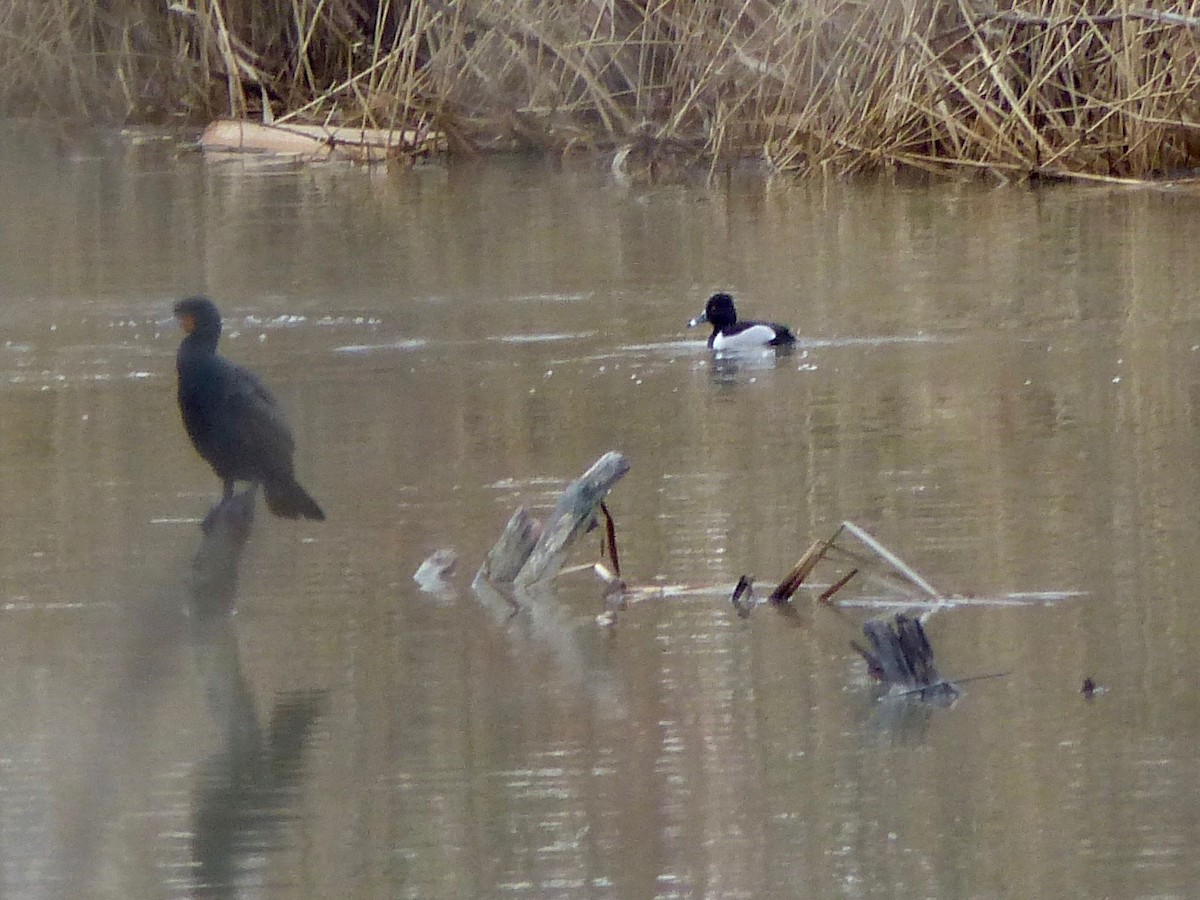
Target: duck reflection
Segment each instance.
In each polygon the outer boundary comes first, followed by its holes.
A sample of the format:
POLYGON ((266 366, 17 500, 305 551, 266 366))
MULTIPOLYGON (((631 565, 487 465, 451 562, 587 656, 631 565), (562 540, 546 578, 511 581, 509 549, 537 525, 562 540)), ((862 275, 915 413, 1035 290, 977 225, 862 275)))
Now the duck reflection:
POLYGON ((196 895, 210 897, 231 896, 258 880, 265 852, 282 846, 284 824, 293 815, 304 770, 304 751, 324 705, 323 691, 288 692, 278 697, 265 730, 260 723, 254 699, 242 670, 233 614, 235 607, 239 561, 253 526, 256 488, 220 501, 210 514, 189 573, 187 597, 188 624, 187 635, 203 684, 207 702, 221 736, 222 750, 199 766, 193 801, 192 846, 196 895))
POLYGON ((714 384, 723 386, 734 385, 751 381, 759 374, 775 369, 781 359, 785 359, 793 355, 793 345, 784 345, 777 347, 757 348, 750 350, 727 350, 713 353, 709 362, 709 377, 714 384))

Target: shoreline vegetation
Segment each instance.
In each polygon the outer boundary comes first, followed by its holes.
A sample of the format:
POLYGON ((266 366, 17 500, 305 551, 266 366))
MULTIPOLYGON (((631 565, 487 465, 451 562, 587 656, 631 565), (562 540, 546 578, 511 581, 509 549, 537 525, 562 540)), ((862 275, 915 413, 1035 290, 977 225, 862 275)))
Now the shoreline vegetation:
POLYGON ((10 0, 0 12, 0 105, 7 115, 49 115, 104 122, 205 124, 220 118, 290 125, 384 129, 405 135, 396 155, 428 151, 431 133, 455 153, 532 149, 549 154, 604 150, 644 174, 759 159, 772 172, 839 175, 901 168, 948 174, 986 172, 1002 179, 1069 178, 1118 181, 1194 175, 1200 168, 1200 0, 1163 3, 1161 8, 1056 0, 588 0, 111 0, 10 0))

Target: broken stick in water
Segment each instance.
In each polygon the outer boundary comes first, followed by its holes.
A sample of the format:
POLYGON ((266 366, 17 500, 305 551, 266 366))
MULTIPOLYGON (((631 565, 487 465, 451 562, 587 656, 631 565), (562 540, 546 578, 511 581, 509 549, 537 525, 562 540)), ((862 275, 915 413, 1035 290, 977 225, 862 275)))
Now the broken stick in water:
POLYGON ((941 600, 944 596, 910 566, 897 555, 882 544, 873 536, 851 521, 847 520, 843 522, 829 542, 832 546, 841 532, 845 531, 852 535, 881 559, 888 563, 900 577, 926 594, 929 599, 941 600))
MULTIPOLYGON (((832 604, 834 596, 859 574, 895 586, 897 582, 912 591, 925 595, 925 599, 912 598, 914 605, 927 605, 928 600, 942 601, 943 597, 932 585, 896 554, 855 523, 844 520, 827 540, 814 541, 788 574, 781 580, 767 599, 777 610, 786 611, 793 606, 792 599, 799 588, 807 582, 816 567, 823 562, 848 561, 853 565, 849 571, 839 575, 819 596, 820 603, 832 604), (844 535, 854 538, 861 546, 853 549, 838 541, 844 535)), ((744 575, 731 598, 740 616, 747 616, 756 603, 752 593, 747 593, 752 579, 744 575)))
POLYGON ((774 604, 788 603, 796 591, 824 556, 832 543, 825 541, 816 541, 809 548, 793 568, 776 587, 769 597, 769 601, 774 604))
POLYGON ((846 585, 860 571, 856 568, 853 568, 846 574, 840 578, 818 596, 818 601, 827 604, 831 602, 834 595, 846 585))

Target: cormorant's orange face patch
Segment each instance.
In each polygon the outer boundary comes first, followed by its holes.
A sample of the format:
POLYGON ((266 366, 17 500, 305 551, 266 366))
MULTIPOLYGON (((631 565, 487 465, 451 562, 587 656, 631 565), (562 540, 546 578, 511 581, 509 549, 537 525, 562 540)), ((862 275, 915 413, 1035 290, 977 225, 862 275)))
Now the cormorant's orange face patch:
POLYGON ((178 317, 182 330, 187 334, 191 334, 194 330, 196 326, 196 322, 195 317, 189 314, 184 314, 178 317))

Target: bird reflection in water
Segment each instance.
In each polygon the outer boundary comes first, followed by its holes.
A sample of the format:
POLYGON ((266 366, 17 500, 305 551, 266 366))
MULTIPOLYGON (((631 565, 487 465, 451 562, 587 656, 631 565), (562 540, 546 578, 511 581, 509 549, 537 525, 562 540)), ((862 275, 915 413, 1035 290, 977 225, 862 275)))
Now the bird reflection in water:
POLYGON ((750 350, 733 350, 714 353, 708 362, 710 382, 719 386, 728 386, 751 382, 761 373, 768 372, 776 368, 781 359, 787 359, 793 355, 792 344, 778 347, 758 348, 750 350))
POLYGON ((63 890, 55 896, 97 897, 97 880, 110 864, 102 858, 110 828, 118 818, 127 771, 140 782, 155 743, 154 732, 167 720, 158 712, 177 673, 185 647, 190 647, 222 745, 215 755, 197 765, 192 798, 190 896, 230 896, 253 884, 268 851, 282 846, 286 837, 283 823, 296 807, 306 748, 323 707, 324 691, 301 691, 279 694, 266 727, 260 725, 254 700, 242 670, 234 624, 239 564, 253 525, 256 488, 218 503, 180 584, 167 592, 129 599, 128 642, 121 654, 126 663, 100 704, 100 730, 94 739, 73 748, 76 757, 70 768, 77 773, 64 797, 53 851, 63 890))
POLYGON ((261 726, 252 694, 241 667, 234 618, 239 560, 253 526, 256 487, 222 500, 207 519, 200 546, 194 557, 188 581, 188 640, 202 678, 207 703, 221 735, 222 751, 198 765, 193 801, 192 844, 194 889, 197 896, 231 896, 263 878, 264 852, 283 846, 285 822, 292 817, 304 771, 304 753, 324 704, 324 691, 309 690, 288 692, 278 696, 265 729, 261 726))

